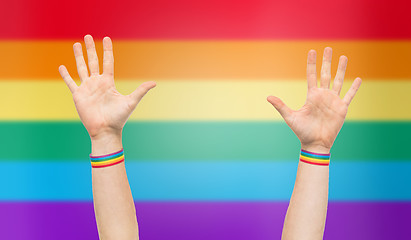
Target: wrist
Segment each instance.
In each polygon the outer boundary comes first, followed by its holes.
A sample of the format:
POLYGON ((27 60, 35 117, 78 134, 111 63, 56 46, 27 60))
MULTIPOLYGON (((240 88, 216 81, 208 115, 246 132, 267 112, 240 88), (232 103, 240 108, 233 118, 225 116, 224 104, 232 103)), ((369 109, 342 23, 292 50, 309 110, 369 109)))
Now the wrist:
POLYGON ((301 143, 301 149, 306 151, 318 153, 323 154, 329 154, 331 149, 331 147, 327 147, 322 145, 316 144, 305 144, 301 143))
POLYGON ((121 149, 122 149, 122 133, 120 132, 106 132, 93 136, 92 138, 90 135, 92 148, 92 153, 90 154, 97 156, 115 152, 121 149))
POLYGON ((105 128, 101 128, 97 131, 93 131, 92 134, 89 130, 89 134, 91 141, 98 141, 111 138, 121 138, 122 134, 122 127, 121 129, 105 128))

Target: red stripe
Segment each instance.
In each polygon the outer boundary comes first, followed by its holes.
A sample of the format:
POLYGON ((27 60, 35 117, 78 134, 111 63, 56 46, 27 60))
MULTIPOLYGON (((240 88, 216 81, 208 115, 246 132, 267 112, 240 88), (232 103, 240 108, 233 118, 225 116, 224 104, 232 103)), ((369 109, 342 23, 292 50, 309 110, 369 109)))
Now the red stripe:
POLYGON ((100 168, 112 166, 118 164, 122 162, 124 162, 124 157, 121 161, 115 162, 107 165, 95 166, 92 165, 93 168, 100 168))
POLYGON ((147 1, 139 0, 122 0, 118 1, 100 0, 85 1, 81 0, 61 1, 49 0, 43 1, 16 0, 2 2, 2 11, 0 18, 2 25, 0 33, 0 38, 7 39, 79 38, 88 33, 100 38, 107 34, 115 38, 138 39, 411 39, 411 2, 406 0, 394 0, 389 2, 374 0, 356 0, 334 1, 323 0, 311 1, 294 0, 284 1, 262 0, 194 0, 151 0, 147 1))
POLYGON ((300 158, 300 161, 310 164, 324 166, 329 166, 329 163, 325 164, 320 163, 316 163, 304 160, 300 158))

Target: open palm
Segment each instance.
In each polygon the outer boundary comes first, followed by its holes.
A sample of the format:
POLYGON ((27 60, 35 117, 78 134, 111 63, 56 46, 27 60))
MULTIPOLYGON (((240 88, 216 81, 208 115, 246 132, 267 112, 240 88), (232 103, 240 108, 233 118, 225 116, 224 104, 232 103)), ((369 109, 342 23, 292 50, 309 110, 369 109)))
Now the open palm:
POLYGON ((307 68, 307 77, 308 89, 307 98, 304 106, 300 109, 296 111, 292 110, 277 97, 271 96, 267 99, 279 112, 290 127, 300 140, 303 149, 321 152, 329 152, 344 122, 348 107, 360 86, 362 79, 356 79, 343 99, 339 97, 343 83, 345 73, 347 64, 347 58, 341 55, 337 72, 332 89, 330 89, 331 75, 331 67, 332 49, 327 47, 324 51, 323 62, 321 72, 321 79, 320 87, 317 86, 316 59, 316 53, 313 49, 308 53, 307 68))
POLYGON ((107 37, 103 39, 104 58, 103 61, 103 73, 99 74, 99 65, 94 42, 91 36, 87 34, 85 41, 87 51, 90 73, 89 75, 82 51, 82 47, 80 43, 75 43, 73 47, 76 60, 78 73, 81 81, 81 86, 77 85, 70 76, 65 66, 59 66, 59 72, 72 93, 76 108, 81 120, 92 138, 105 133, 120 133, 127 120, 143 96, 152 88, 156 85, 154 82, 146 82, 140 85, 134 92, 129 95, 122 95, 116 90, 114 82, 114 60, 111 40, 107 37))

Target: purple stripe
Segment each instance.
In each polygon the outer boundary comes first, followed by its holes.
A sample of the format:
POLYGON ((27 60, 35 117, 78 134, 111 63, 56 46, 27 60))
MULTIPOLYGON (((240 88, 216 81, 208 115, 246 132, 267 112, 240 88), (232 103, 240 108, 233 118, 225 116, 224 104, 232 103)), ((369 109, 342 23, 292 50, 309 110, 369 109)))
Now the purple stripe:
MULTIPOLYGON (((210 202, 170 203, 160 202, 156 203, 136 203, 140 230, 141 240, 161 240, 165 239, 192 240, 226 239, 247 240, 252 239, 265 240, 280 239, 283 220, 288 203, 273 203, 269 202, 251 203, 214 203, 210 202)), ((0 203, 1 221, 0 239, 29 239, 33 240, 40 239, 44 240, 51 239, 67 240, 78 239, 98 239, 92 203, 77 202, 63 203, 4 203, 0 203)), ((409 228, 411 212, 411 202, 395 203, 358 203, 332 202, 329 206, 325 237, 325 239, 342 240, 371 239, 375 240, 384 239, 407 239, 411 234, 411 228, 409 228)))
POLYGON ((120 150, 116 152, 104 155, 98 156, 92 156, 90 153, 90 158, 99 158, 106 157, 110 156, 115 155, 124 151, 122 148, 121 150, 120 150))

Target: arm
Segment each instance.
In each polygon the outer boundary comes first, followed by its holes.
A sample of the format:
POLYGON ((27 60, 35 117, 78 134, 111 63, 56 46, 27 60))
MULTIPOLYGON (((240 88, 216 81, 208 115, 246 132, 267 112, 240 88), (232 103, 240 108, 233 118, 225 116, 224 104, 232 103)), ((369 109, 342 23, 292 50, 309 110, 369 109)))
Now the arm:
MULTIPOLYGON (((320 158, 322 154, 329 154, 332 146, 344 122, 348 107, 360 86, 362 80, 357 78, 343 99, 339 97, 342 86, 347 64, 347 57, 341 55, 338 68, 332 89, 330 89, 332 48, 326 48, 324 52, 321 76, 320 87, 317 86, 316 61, 316 53, 313 49, 308 53, 307 68, 307 75, 308 91, 305 105, 298 111, 291 110, 277 97, 271 96, 267 99, 278 111, 282 116, 288 125, 298 137, 301 143, 302 150, 316 153, 320 158)), ((316 165, 316 160, 304 161, 304 157, 301 157, 298 167, 295 185, 285 219, 282 236, 282 239, 322 239, 324 231, 328 199, 328 186, 329 168, 326 160, 318 160, 323 165, 316 165)))
MULTIPOLYGON (((129 95, 122 95, 116 90, 114 82, 114 60, 111 40, 107 37, 103 39, 104 56, 103 63, 103 74, 99 73, 98 59, 92 37, 87 35, 85 41, 88 58, 89 73, 83 56, 81 43, 75 43, 73 49, 81 82, 80 87, 75 83, 64 66, 59 66, 59 72, 70 90, 79 116, 90 136, 92 145, 91 156, 100 156, 115 153, 122 149, 122 130, 128 118, 144 95, 155 86, 155 82, 145 82, 129 95)), ((96 218, 100 239, 138 239, 138 228, 134 204, 126 173, 124 162, 117 160, 113 165, 103 161, 101 165, 94 164, 92 170, 93 198, 96 218)))

